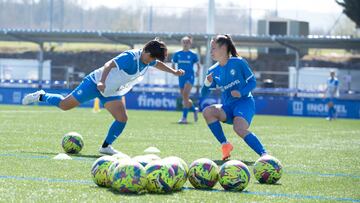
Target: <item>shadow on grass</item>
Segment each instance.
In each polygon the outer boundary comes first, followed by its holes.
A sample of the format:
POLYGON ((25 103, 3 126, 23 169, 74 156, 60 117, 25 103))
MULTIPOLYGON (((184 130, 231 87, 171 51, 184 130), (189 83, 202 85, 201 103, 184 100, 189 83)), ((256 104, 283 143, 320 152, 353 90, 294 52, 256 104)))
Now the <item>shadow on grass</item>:
MULTIPOLYGON (((220 166, 230 160, 212 160, 219 166, 220 166)), ((255 162, 253 161, 251 161, 239 160, 248 166, 253 166, 255 162)))
POLYGON ((260 185, 273 186, 282 186, 282 184, 280 183, 269 184, 265 183, 260 183, 256 181, 254 184, 260 185))
MULTIPOLYGON (((59 154, 59 153, 50 152, 46 152, 30 151, 21 151, 20 153, 28 154, 41 155, 48 155, 55 156, 59 154)), ((80 154, 67 154, 67 155, 75 157, 84 158, 98 158, 104 156, 102 155, 90 155, 84 154, 78 153, 80 154)))

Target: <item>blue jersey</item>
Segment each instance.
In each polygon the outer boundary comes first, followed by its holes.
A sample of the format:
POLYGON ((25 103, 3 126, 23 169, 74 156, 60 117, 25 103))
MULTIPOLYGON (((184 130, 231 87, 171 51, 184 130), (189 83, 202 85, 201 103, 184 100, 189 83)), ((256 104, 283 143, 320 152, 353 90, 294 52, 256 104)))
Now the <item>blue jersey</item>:
POLYGON ((248 64, 246 60, 240 57, 231 57, 228 61, 224 66, 219 65, 219 63, 214 64, 208 71, 207 74, 208 75, 212 73, 213 81, 209 87, 203 86, 201 93, 202 93, 202 96, 206 96, 209 92, 210 88, 220 88, 222 92, 222 104, 229 104, 236 101, 246 98, 251 98, 252 96, 251 92, 256 86, 256 81, 255 77, 248 64), (234 90, 240 91, 241 98, 237 98, 232 96, 230 92, 234 90))
POLYGON ((194 74, 193 65, 198 62, 198 56, 193 52, 189 50, 190 51, 182 51, 184 50, 174 53, 172 60, 173 63, 177 63, 178 65, 178 69, 181 69, 185 71, 185 76, 190 76, 194 74))

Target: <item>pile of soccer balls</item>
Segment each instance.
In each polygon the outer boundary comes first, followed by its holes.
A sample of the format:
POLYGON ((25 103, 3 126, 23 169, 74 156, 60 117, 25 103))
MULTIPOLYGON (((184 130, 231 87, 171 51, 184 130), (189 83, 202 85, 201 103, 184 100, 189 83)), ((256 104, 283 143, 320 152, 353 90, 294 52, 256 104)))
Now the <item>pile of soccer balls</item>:
MULTIPOLYGON (((246 188, 250 180, 250 173, 248 168, 243 162, 236 160, 231 160, 226 162, 219 168, 216 163, 209 159, 203 158, 194 161, 189 167, 181 158, 173 156, 162 159, 158 156, 154 154, 150 154, 138 156, 131 158, 125 154, 116 154, 112 156, 103 156, 97 159, 92 166, 91 173, 93 180, 98 186, 111 188, 121 193, 141 193, 147 191, 153 193, 167 193, 181 190, 188 179, 192 186, 197 189, 212 189, 218 181, 225 190, 236 191, 241 191, 246 188)), ((282 176, 282 166, 279 160, 274 157, 269 155, 264 155, 255 162, 253 170, 255 177, 260 183, 273 184, 277 182, 282 176)), ((79 153, 85 144, 80 134, 73 132, 69 132, 63 137, 62 146, 66 153, 79 153)))
MULTIPOLYGON (((215 162, 209 159, 204 158, 196 160, 189 167, 181 158, 172 156, 162 159, 155 154, 138 156, 131 159, 126 155, 122 154, 118 154, 113 156, 104 156, 97 159, 94 163, 91 170, 93 181, 98 185, 104 187, 110 187, 114 190, 123 193, 139 193, 147 191, 151 193, 167 193, 181 190, 188 178, 194 188, 199 189, 212 189, 218 181, 225 190, 237 191, 241 191, 246 188, 250 180, 250 173, 248 168, 243 162, 236 160, 231 160, 224 163, 219 169, 215 162)), ((272 156, 267 155, 260 158, 254 165, 254 173, 257 180, 261 183, 265 183, 272 184, 277 182, 281 178, 282 172, 282 167, 280 162, 272 156)))

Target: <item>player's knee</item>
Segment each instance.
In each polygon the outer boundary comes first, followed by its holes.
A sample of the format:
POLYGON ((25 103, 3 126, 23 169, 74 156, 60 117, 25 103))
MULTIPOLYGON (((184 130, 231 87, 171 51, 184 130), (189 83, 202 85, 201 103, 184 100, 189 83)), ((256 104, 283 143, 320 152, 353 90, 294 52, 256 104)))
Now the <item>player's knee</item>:
POLYGON ((235 126, 234 124, 233 129, 240 137, 244 138, 249 132, 248 130, 243 128, 239 126, 235 126))
POLYGON ((207 119, 211 118, 213 117, 214 107, 210 106, 209 106, 205 108, 202 113, 204 118, 207 119))
POLYGON ((120 122, 127 122, 128 120, 128 116, 125 114, 117 116, 116 115, 116 120, 120 122))
POLYGON ((70 110, 70 109, 74 108, 74 107, 63 102, 60 102, 59 104, 59 108, 64 111, 70 110))

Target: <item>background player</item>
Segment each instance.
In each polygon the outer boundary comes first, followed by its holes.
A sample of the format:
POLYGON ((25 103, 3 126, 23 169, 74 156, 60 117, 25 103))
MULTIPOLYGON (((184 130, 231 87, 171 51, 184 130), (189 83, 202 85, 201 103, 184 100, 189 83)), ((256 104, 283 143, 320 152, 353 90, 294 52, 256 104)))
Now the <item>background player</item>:
POLYGON ((100 153, 112 155, 118 153, 111 145, 122 132, 125 127, 127 120, 127 114, 125 105, 120 98, 127 93, 135 84, 139 83, 150 66, 153 66, 162 71, 168 72, 178 76, 185 74, 183 70, 175 70, 161 62, 167 57, 167 48, 164 42, 155 39, 147 43, 143 49, 128 50, 105 63, 103 67, 95 70, 85 77, 80 85, 74 89, 71 93, 64 98, 62 95, 46 93, 43 89, 25 96, 22 102, 25 105, 40 101, 56 106, 63 110, 69 110, 87 101, 98 97, 103 105, 111 114, 115 120, 110 127, 107 135, 102 145, 99 150, 100 153))
POLYGON ((195 53, 190 50, 192 44, 192 40, 189 36, 184 36, 181 41, 183 49, 174 53, 172 60, 172 67, 175 68, 175 64, 177 64, 177 69, 185 70, 185 74, 179 77, 179 84, 180 92, 182 97, 183 105, 183 111, 182 118, 177 123, 183 124, 187 124, 187 115, 189 110, 194 111, 194 121, 196 122, 198 119, 198 109, 190 98, 190 95, 193 84, 194 86, 195 75, 193 67, 195 63, 197 66, 196 76, 198 77, 200 72, 200 66, 199 62, 198 57, 195 53))
POLYGON ((210 67, 201 92, 202 96, 206 96, 211 88, 219 87, 222 91, 222 104, 218 105, 213 105, 206 107, 203 111, 203 115, 211 131, 222 146, 222 159, 224 160, 228 159, 233 148, 232 144, 227 141, 219 121, 234 125, 233 126, 234 131, 260 156, 266 154, 266 150, 256 135, 248 130, 250 124, 255 113, 255 104, 251 92, 256 86, 256 79, 245 59, 238 57, 236 49, 230 36, 226 35, 217 35, 211 42, 211 56, 217 63, 210 67))
POLYGON ((336 118, 336 110, 334 106, 335 98, 339 96, 339 82, 337 78, 335 76, 335 71, 331 71, 330 73, 330 77, 327 81, 327 87, 325 93, 328 109, 328 117, 325 119, 330 120, 332 120, 336 118))

